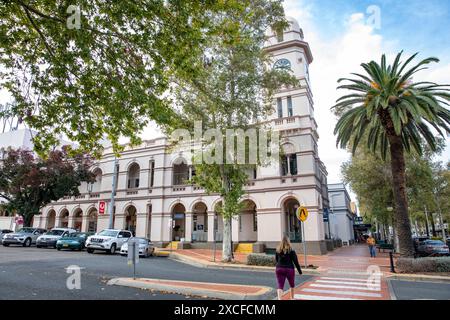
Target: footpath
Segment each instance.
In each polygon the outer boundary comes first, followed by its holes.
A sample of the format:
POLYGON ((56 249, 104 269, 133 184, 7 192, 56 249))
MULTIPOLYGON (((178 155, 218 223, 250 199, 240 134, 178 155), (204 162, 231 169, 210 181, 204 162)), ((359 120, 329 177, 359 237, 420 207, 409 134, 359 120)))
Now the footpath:
MULTIPOLYGON (((295 288, 294 300, 390 300, 389 279, 397 279, 415 281, 427 281, 450 282, 450 277, 426 275, 411 275, 390 273, 390 262, 388 253, 377 253, 377 258, 371 258, 366 245, 353 245, 338 248, 326 255, 320 256, 307 255, 307 264, 314 267, 304 268, 304 255, 299 255, 299 260, 304 274, 313 276, 311 280, 303 283, 295 288)), ((273 298, 275 294, 275 288, 260 286, 181 281, 154 279, 143 279, 118 278, 110 280, 109 285, 120 285, 158 291, 197 296, 203 298, 244 300, 249 299, 266 299, 273 298)), ((221 251, 216 251, 204 249, 181 249, 179 250, 157 250, 156 255, 161 256, 167 256, 171 259, 202 268, 209 268, 223 270, 242 270, 274 273, 275 267, 252 266, 246 265, 247 253, 234 253, 234 263, 221 263, 221 251)), ((283 299, 290 299, 289 295, 286 290, 283 299)))

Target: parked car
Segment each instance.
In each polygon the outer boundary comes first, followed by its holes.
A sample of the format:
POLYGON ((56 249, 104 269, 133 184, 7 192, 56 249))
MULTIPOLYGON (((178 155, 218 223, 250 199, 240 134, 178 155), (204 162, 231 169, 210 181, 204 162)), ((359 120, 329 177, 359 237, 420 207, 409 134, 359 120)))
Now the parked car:
POLYGON ((139 241, 139 256, 142 257, 148 257, 154 254, 155 249, 154 245, 150 242, 150 240, 146 238, 134 237, 135 238, 130 238, 127 242, 123 244, 120 250, 120 255, 124 256, 128 254, 128 243, 133 239, 135 239, 139 241))
POLYGON ((413 237, 413 240, 414 248, 417 254, 418 254, 418 248, 420 243, 426 240, 428 240, 430 239, 426 236, 417 236, 413 237))
POLYGON ((437 240, 426 240, 419 243, 418 250, 419 255, 424 256, 445 255, 449 255, 449 248, 443 241, 437 240))
POLYGON ((85 248, 85 244, 88 237, 95 234, 92 232, 72 232, 61 237, 56 243, 56 248, 58 251, 62 249, 80 250, 80 251, 85 248))
POLYGON ((45 247, 49 247, 56 248, 56 244, 59 239, 64 236, 70 233, 76 232, 76 230, 71 228, 54 228, 52 229, 41 236, 37 238, 36 243, 37 248, 45 247))
POLYGON ((47 231, 46 229, 27 227, 25 227, 14 233, 9 233, 4 236, 2 242, 3 246, 8 246, 11 244, 16 244, 21 245, 25 247, 28 247, 35 243, 36 243, 37 238, 43 234, 47 231))
POLYGON ((450 238, 449 236, 446 240, 447 247, 448 245, 450 248, 450 238))
POLYGON ((92 253, 96 250, 105 251, 113 255, 116 251, 121 249, 122 245, 128 241, 132 237, 132 233, 128 230, 110 229, 106 229, 95 235, 88 237, 86 241, 86 247, 88 253, 92 253))
POLYGON ((13 233, 13 231, 8 229, 0 229, 0 244, 1 244, 3 240, 3 236, 6 234, 13 233))

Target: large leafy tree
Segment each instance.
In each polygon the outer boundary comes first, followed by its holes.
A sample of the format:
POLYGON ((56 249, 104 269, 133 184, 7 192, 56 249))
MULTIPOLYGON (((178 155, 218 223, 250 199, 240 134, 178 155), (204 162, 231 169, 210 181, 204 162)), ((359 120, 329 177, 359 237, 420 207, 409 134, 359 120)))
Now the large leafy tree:
MULTIPOLYGON (((256 0, 245 0, 240 3, 246 10, 234 10, 227 15, 219 18, 217 22, 221 24, 238 26, 240 37, 238 42, 232 42, 226 34, 212 37, 206 45, 207 57, 193 80, 185 81, 178 80, 173 92, 180 110, 180 120, 175 128, 185 128, 193 131, 195 121, 202 121, 202 130, 213 129, 218 130, 220 138, 203 142, 203 150, 215 150, 223 155, 213 162, 198 161, 202 154, 194 152, 195 174, 193 182, 205 188, 207 192, 221 195, 222 204, 216 208, 222 216, 224 222, 222 259, 227 262, 232 260, 231 231, 232 219, 239 215, 242 208, 242 197, 245 193, 245 184, 248 180, 248 171, 258 163, 240 163, 237 158, 237 153, 233 153, 235 147, 231 150, 227 149, 226 130, 236 130, 259 129, 259 124, 273 109, 273 93, 284 84, 298 84, 291 72, 269 69, 269 57, 263 49, 266 30, 272 26, 284 28, 286 24, 283 8, 280 1, 256 0), (228 155, 232 161, 225 161, 228 155)), ((248 157, 250 150, 248 143, 243 143, 244 154, 248 157)), ((231 141, 237 144, 237 135, 232 135, 231 141)), ((259 164, 261 159, 256 159, 259 164)))
POLYGON ((138 142, 138 133, 152 120, 163 126, 171 123, 173 113, 165 94, 169 86, 169 77, 188 78, 195 77, 203 54, 203 45, 211 35, 226 35, 231 43, 239 38, 239 24, 224 23, 214 17, 226 17, 230 10, 249 10, 249 3, 242 5, 240 0, 220 1, 175 0, 121 1, 81 0, 77 1, 63 0, 37 1, 1 0, 0 5, 0 57, 1 87, 9 91, 15 100, 12 114, 38 133, 34 138, 35 151, 43 153, 58 141, 59 135, 63 134, 89 152, 101 150, 100 141, 106 136, 116 150, 120 149, 118 139, 122 136, 129 137, 132 143, 138 142))
POLYGON ((79 195, 79 191, 78 187, 84 182, 91 183, 95 181, 95 176, 91 173, 89 169, 92 164, 92 159, 88 156, 83 154, 79 154, 75 156, 69 156, 68 149, 64 148, 61 150, 54 150, 44 159, 35 156, 31 151, 20 149, 16 150, 10 149, 3 153, 3 158, 0 162, 0 198, 7 200, 3 207, 9 212, 16 212, 24 217, 24 225, 29 227, 34 216, 39 214, 41 209, 53 201, 56 201, 65 196, 75 196, 79 195))
POLYGON ((450 112, 447 108, 450 97, 449 86, 428 82, 414 82, 412 78, 419 71, 425 69, 427 64, 440 61, 435 58, 428 58, 411 67, 411 63, 417 54, 410 57, 402 64, 401 60, 402 53, 398 53, 392 65, 387 65, 386 56, 382 55, 381 64, 373 61, 361 65, 367 74, 354 74, 357 78, 349 79, 340 79, 339 82, 346 82, 337 88, 351 91, 339 99, 334 107, 339 112, 345 112, 336 124, 335 133, 337 137, 337 142, 342 148, 350 144, 354 153, 363 139, 371 151, 375 152, 379 150, 385 159, 389 151, 391 167, 396 229, 398 234, 401 256, 410 257, 414 255, 406 189, 406 179, 405 152, 410 152, 413 148, 417 153, 422 154, 421 142, 425 141, 433 151, 436 147, 436 138, 430 127, 444 137, 443 130, 449 132, 450 112))

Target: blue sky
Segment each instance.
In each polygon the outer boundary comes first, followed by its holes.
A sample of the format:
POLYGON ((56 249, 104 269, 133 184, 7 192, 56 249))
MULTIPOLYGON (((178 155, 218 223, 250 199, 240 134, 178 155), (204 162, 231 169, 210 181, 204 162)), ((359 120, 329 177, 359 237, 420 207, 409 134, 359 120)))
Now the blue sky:
POLYGON ((307 2, 310 6, 310 11, 320 27, 317 29, 321 34, 333 37, 342 32, 349 17, 356 12, 365 12, 368 17, 367 8, 373 5, 380 7, 381 21, 381 28, 375 31, 388 40, 397 42, 399 49, 404 49, 410 51, 419 51, 425 55, 437 56, 442 59, 448 59, 450 46, 450 0, 414 0, 408 1, 392 0, 312 0, 307 2))
MULTIPOLYGON (((342 94, 336 91, 337 79, 349 76, 351 72, 363 72, 359 64, 373 60, 379 61, 382 53, 386 53, 391 61, 399 51, 404 50, 406 56, 419 51, 419 59, 431 56, 438 57, 441 61, 415 76, 414 81, 431 81, 443 84, 450 84, 450 0, 414 0, 410 1, 390 0, 285 0, 284 4, 286 15, 296 18, 304 32, 305 39, 310 45, 314 59, 310 67, 315 113, 320 138, 319 143, 319 154, 328 171, 328 181, 332 183, 342 181, 340 166, 351 157, 345 150, 336 149, 333 131, 336 119, 329 109, 342 94), (369 9, 374 6, 380 11, 379 19, 373 21, 374 12, 369 9)), ((450 161, 450 139, 447 139, 447 149, 438 160, 450 161)))

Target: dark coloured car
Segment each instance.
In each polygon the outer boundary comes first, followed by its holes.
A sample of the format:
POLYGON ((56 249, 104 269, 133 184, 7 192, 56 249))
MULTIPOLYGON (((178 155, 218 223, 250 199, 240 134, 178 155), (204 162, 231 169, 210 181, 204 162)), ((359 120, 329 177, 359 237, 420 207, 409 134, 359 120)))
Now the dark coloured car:
POLYGON ((57 241, 56 246, 57 250, 65 249, 78 250, 82 251, 85 247, 85 245, 86 239, 90 236, 95 234, 92 232, 73 232, 62 237, 57 241))
POLYGON ((443 241, 437 240, 426 240, 419 243, 418 248, 418 254, 422 256, 445 256, 449 255, 449 248, 443 241))

